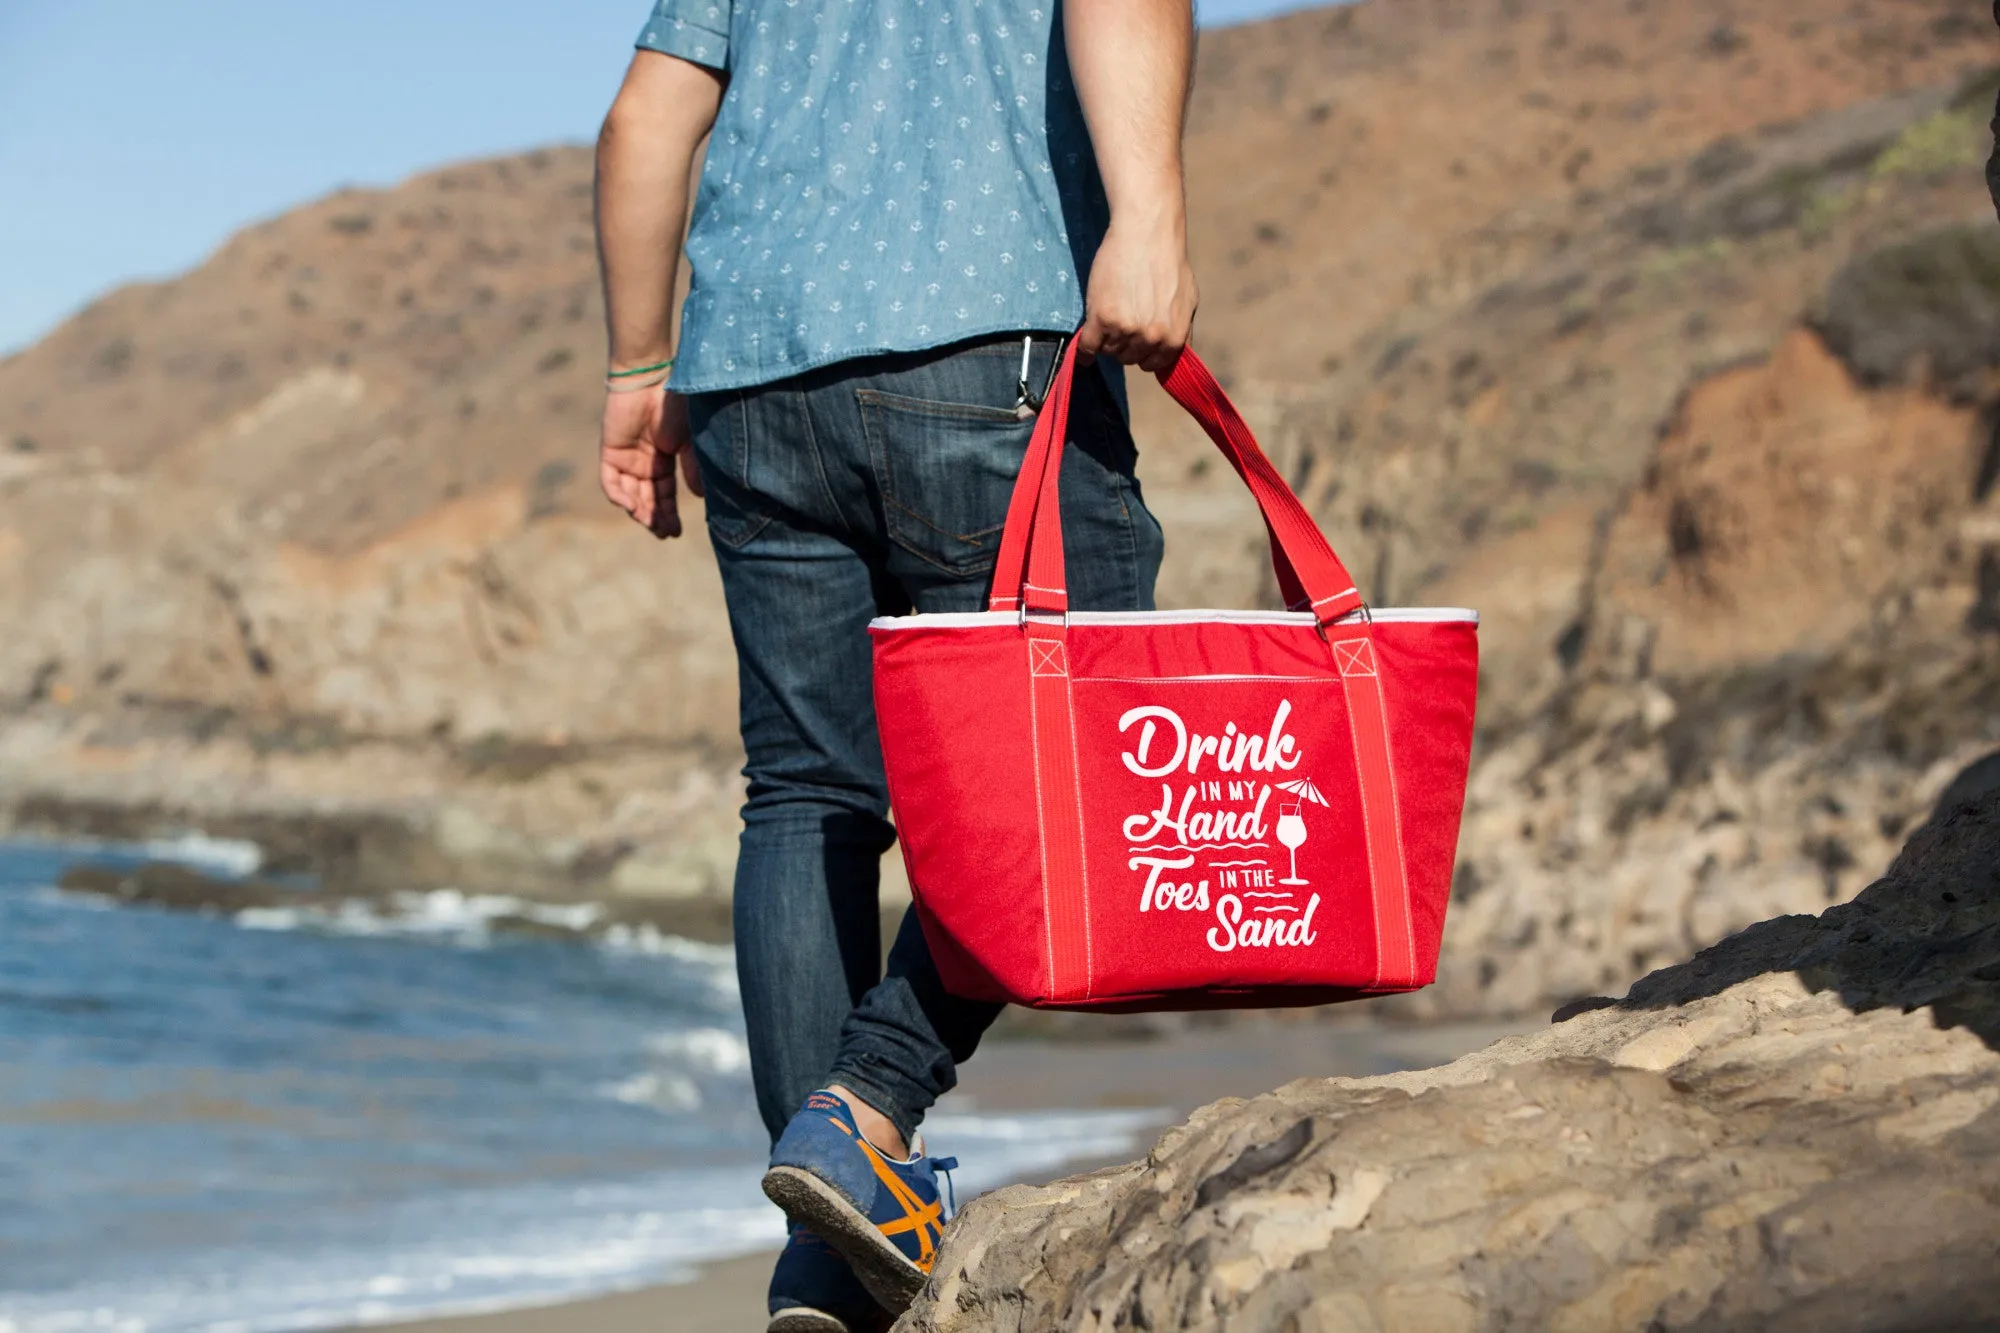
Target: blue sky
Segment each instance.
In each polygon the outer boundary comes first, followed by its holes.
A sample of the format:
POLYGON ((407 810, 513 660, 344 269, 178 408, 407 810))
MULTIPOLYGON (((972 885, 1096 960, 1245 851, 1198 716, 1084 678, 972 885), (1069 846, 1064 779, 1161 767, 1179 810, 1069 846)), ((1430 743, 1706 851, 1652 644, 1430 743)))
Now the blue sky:
MULTIPOLYGON (((648 0, 351 0, 311 5, 294 0, 202 0, 186 5, 130 0, 0 0, 0 355, 28 344, 98 294, 125 281, 169 275, 193 266, 240 226, 346 185, 384 185, 443 162, 592 137, 648 9, 648 0)), ((1313 0, 1201 0, 1202 21, 1221 25, 1298 7, 1313 0)))

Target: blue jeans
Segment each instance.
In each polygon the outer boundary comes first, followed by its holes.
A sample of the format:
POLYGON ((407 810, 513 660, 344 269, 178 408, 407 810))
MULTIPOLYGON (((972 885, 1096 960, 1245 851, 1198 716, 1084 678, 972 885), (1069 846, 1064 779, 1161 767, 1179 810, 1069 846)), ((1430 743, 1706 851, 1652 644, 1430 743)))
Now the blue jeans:
MULTIPOLYGON (((1022 339, 1016 338, 849 362, 783 382, 691 398, 692 429, 740 668, 740 716, 748 783, 733 908, 738 969, 759 1110, 774 1140, 811 1090, 839 1081, 910 1133, 970 1056, 1000 1006, 957 998, 943 988, 914 914, 905 915, 882 974, 878 861, 894 842, 872 698, 869 619, 879 615, 984 610, 1006 508, 1034 423, 1017 405, 1022 339)), ((1060 482, 1071 605, 1079 609, 1150 609, 1163 543, 1134 478, 1135 450, 1125 418, 1101 374, 1079 372, 1060 482)), ((1045 334, 1035 342, 1029 382, 1040 393, 1058 345, 1045 334)))

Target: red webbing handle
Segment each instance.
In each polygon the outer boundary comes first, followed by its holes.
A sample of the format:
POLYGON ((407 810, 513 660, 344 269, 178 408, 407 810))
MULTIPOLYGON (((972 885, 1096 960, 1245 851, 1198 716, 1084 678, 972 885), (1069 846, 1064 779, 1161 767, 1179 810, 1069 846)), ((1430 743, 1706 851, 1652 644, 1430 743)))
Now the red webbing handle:
POLYGON ((1069 403, 1074 377, 1076 346, 1074 337, 1066 341, 1063 355, 1040 412, 1011 499, 997 557, 989 604, 990 611, 1011 611, 1024 609, 1030 543, 1045 540, 1052 542, 1057 595, 1034 608, 1059 611, 1066 608, 1059 518, 1046 526, 1051 533, 1040 532, 1034 519, 1046 495, 1053 514, 1060 515, 1056 487, 1067 429, 1069 403))
MULTIPOLYGON (((1363 605, 1354 581, 1306 510, 1258 446, 1246 423, 1193 350, 1186 348, 1169 371, 1157 377, 1170 395, 1201 425, 1250 490, 1271 536, 1274 567, 1288 607, 1310 611, 1327 626, 1363 605)), ((1071 339, 1036 426, 1010 505, 995 569, 990 609, 1061 613, 1068 607, 1061 532, 1058 481, 1075 368, 1076 346, 1071 339)))
POLYGON ((1191 348, 1185 349, 1169 372, 1158 377, 1166 390, 1205 430, 1250 489, 1272 537, 1274 567, 1289 608, 1312 611, 1323 625, 1331 624, 1362 606, 1364 600, 1354 580, 1299 499, 1259 447, 1250 430, 1217 381, 1191 348))

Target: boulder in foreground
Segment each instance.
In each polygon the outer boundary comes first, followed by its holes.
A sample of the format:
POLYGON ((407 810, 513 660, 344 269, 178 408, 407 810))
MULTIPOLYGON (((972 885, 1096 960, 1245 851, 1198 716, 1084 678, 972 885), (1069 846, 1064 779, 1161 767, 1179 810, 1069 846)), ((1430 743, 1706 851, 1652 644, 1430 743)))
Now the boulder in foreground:
POLYGON ((2000 1327, 2000 793, 1988 792, 1918 831, 1880 882, 1824 915, 1768 920, 1534 1035, 1509 1040, 1438 1069, 1366 1079, 1303 1080, 1251 1101, 1218 1101, 1166 1135, 1146 1160, 1041 1187, 1005 1189, 973 1203, 951 1230, 929 1287, 899 1329, 946 1333, 1167 1329, 1333 1333, 1512 1329, 1923 1330, 2000 1327))

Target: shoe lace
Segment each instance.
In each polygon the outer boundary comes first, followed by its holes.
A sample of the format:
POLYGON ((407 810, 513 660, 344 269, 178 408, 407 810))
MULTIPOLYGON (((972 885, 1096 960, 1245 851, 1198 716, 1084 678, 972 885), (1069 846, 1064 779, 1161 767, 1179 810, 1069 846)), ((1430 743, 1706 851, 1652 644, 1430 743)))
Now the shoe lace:
POLYGON ((943 1175, 946 1187, 947 1203, 946 1221, 956 1214, 955 1186, 951 1175, 959 1166, 958 1158, 954 1157, 933 1157, 928 1160, 934 1171, 943 1175))

